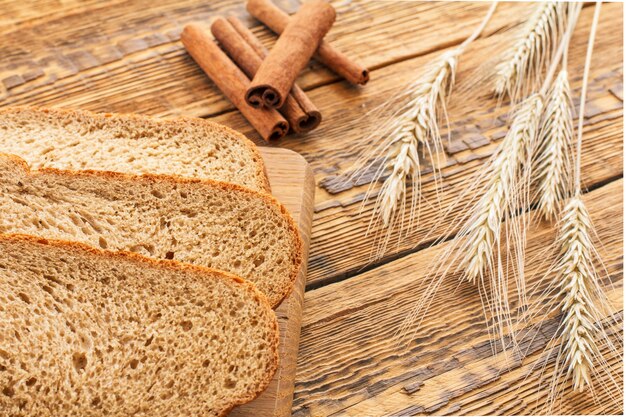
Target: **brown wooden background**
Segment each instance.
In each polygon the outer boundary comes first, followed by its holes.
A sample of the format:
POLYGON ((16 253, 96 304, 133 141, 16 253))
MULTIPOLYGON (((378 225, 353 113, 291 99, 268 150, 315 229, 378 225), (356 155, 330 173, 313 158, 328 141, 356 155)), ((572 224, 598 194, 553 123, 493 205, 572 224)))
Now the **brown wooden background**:
MULTIPOLYGON (((399 349, 392 336, 416 299, 429 262, 446 244, 428 248, 408 243, 392 250, 380 263, 367 263, 372 239, 362 236, 373 209, 370 203, 360 212, 365 186, 338 193, 336 188, 317 186, 308 279, 293 412, 295 416, 360 416, 434 414, 530 414, 539 412, 547 389, 530 370, 544 348, 540 342, 525 361, 512 364, 506 373, 496 372, 502 358, 492 356, 476 290, 450 279, 431 308, 422 328, 407 349, 399 349)), ((275 37, 246 14, 242 0, 186 0, 172 1, 70 0, 8 1, 0 1, 0 106, 30 104, 166 116, 181 115, 204 117, 235 127, 256 141, 258 136, 185 53, 178 36, 187 22, 208 23, 213 15, 231 13, 243 18, 270 47, 275 37)), ((273 144, 300 152, 311 164, 318 184, 348 168, 359 151, 361 139, 376 121, 362 116, 417 76, 422 65, 465 38, 482 18, 489 4, 473 2, 352 1, 336 0, 337 21, 327 39, 372 69, 372 81, 364 88, 353 88, 314 62, 298 80, 325 116, 320 128, 308 136, 292 136, 273 144)), ((600 249, 614 285, 608 294, 616 305, 616 314, 622 313, 623 67, 623 4, 604 4, 591 73, 582 169, 587 201, 604 247, 600 249)), ((450 104, 452 140, 447 147, 448 158, 442 202, 446 206, 461 192, 460 182, 477 170, 506 130, 507 105, 497 109, 495 101, 485 94, 475 93, 450 104)), ((528 13, 528 3, 502 3, 483 36, 461 58, 458 87, 503 44, 528 13)), ((569 68, 574 97, 578 97, 587 38, 593 7, 584 8, 571 45, 569 68)), ((556 411, 560 413, 621 414, 622 410, 603 398, 595 402, 586 394, 567 395, 556 411)), ((535 254, 554 239, 550 225, 543 223, 529 231, 529 254, 535 254)), ((416 237, 421 238, 435 223, 438 212, 425 207, 416 237)), ((276 1, 290 13, 297 9, 297 0, 276 1)), ((425 181, 426 197, 432 196, 432 183, 425 181)), ((613 358, 610 364, 619 370, 621 358, 613 358)))

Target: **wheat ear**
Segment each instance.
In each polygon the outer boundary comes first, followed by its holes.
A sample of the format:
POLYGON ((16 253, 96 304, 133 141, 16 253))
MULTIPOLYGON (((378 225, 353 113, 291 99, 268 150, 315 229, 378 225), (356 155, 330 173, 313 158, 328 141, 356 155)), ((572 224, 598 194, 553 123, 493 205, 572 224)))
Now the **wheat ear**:
MULTIPOLYGON (((594 378, 612 401, 619 403, 619 394, 622 390, 612 372, 608 360, 604 357, 603 348, 618 357, 619 351, 608 332, 608 326, 611 322, 616 323, 618 319, 606 316, 612 312, 610 302, 604 293, 595 265, 602 262, 591 238, 595 234, 589 213, 582 198, 580 175, 584 113, 592 51, 600 13, 600 3, 597 3, 592 24, 583 77, 576 145, 576 161, 573 166, 564 165, 565 172, 561 173, 561 177, 575 177, 564 190, 571 197, 560 212, 558 235, 556 242, 559 252, 556 263, 549 268, 545 276, 553 278, 540 280, 537 285, 540 294, 535 307, 529 307, 529 312, 537 308, 539 313, 546 311, 545 318, 550 317, 555 305, 562 314, 560 325, 546 348, 550 352, 557 342, 558 349, 546 403, 548 414, 552 414, 553 405, 561 398, 561 391, 568 378, 571 378, 573 390, 580 393, 589 390, 595 400, 594 378), (602 371, 608 378, 597 378, 602 371)), ((552 356, 548 354, 543 362, 542 374, 552 356)), ((551 142, 557 142, 558 132, 552 134, 551 142)), ((551 129, 559 131, 559 127, 553 124, 551 129)), ((577 15, 581 8, 571 10, 577 15)), ((551 212, 558 210, 554 205, 551 212)))
POLYGON ((565 18, 567 14, 566 4, 554 1, 538 2, 535 10, 531 17, 518 36, 512 49, 508 51, 506 56, 496 67, 494 90, 495 94, 499 97, 509 96, 511 100, 515 102, 536 88, 544 70, 549 64, 550 59, 553 55, 558 44, 558 40, 565 29, 565 18))
MULTIPOLYGON (((492 156, 488 165, 468 186, 465 193, 470 201, 454 210, 462 217, 454 222, 450 229, 459 228, 458 238, 436 259, 429 275, 430 282, 413 310, 404 321, 399 331, 400 337, 404 338, 408 333, 410 326, 417 322, 414 333, 419 326, 434 296, 446 275, 451 272, 460 272, 460 278, 478 285, 485 314, 492 313, 495 320, 497 336, 505 350, 510 347, 505 334, 512 327, 508 299, 508 282, 506 260, 523 259, 523 254, 515 252, 523 250, 523 234, 525 229, 523 223, 514 216, 520 207, 524 207, 530 183, 531 156, 536 140, 544 99, 538 94, 529 97, 518 106, 509 131, 492 156), (486 300, 485 287, 490 287, 491 295, 486 300), (502 255, 503 245, 508 250, 502 255), (503 226, 502 221, 508 218, 507 223, 503 226), (481 184, 486 177, 486 185, 481 184), (516 255, 511 255, 508 249, 516 255)), ((523 278, 523 264, 518 262, 515 273, 520 297, 525 293, 523 278)))
POLYGON ((430 282, 414 309, 403 323, 400 332, 404 338, 410 325, 417 320, 419 324, 446 274, 455 269, 450 266, 458 262, 462 277, 471 282, 478 284, 482 301, 486 275, 491 291, 488 302, 483 304, 484 310, 493 312, 499 336, 504 348, 509 348, 504 334, 512 325, 508 300, 508 272, 511 265, 515 280, 520 305, 526 305, 526 291, 524 273, 524 261, 526 222, 525 216, 516 216, 518 210, 524 210, 529 206, 532 171, 532 159, 536 152, 538 131, 544 104, 543 99, 561 57, 565 52, 578 16, 576 8, 569 16, 568 26, 553 58, 540 93, 530 96, 517 107, 511 127, 492 157, 487 167, 476 176, 457 201, 463 203, 452 205, 442 218, 453 212, 461 214, 447 230, 446 237, 459 226, 459 235, 466 238, 455 240, 436 262, 433 271, 429 274, 430 282), (479 186, 486 177, 486 187, 479 186), (506 220, 504 231, 501 221, 506 220))
POLYGON ((539 212, 546 220, 554 219, 558 216, 561 202, 567 197, 571 188, 571 182, 572 162, 571 148, 573 141, 573 123, 570 90, 567 70, 562 70, 556 78, 548 97, 542 123, 540 137, 538 154, 534 159, 533 175, 536 188, 536 199, 539 212))
MULTIPOLYGON (((574 167, 574 189, 573 196, 562 211, 561 226, 558 240, 561 249, 557 272, 557 279, 561 287, 561 311, 563 312, 560 350, 557 360, 557 368, 562 363, 567 369, 567 375, 571 376, 573 389, 579 392, 590 390, 595 396, 593 376, 601 370, 608 375, 611 386, 602 380, 597 381, 614 401, 619 401, 613 390, 621 391, 596 341, 600 338, 613 354, 617 351, 603 325, 604 312, 610 311, 610 304, 600 284, 594 265, 594 258, 599 258, 592 240, 593 226, 587 209, 581 197, 581 161, 584 115, 591 61, 602 3, 597 1, 592 22, 584 68, 578 121, 576 148, 576 159, 574 167)), ((557 398, 556 380, 551 391, 550 406, 557 398)))
POLYGON ((573 391, 581 393, 589 390, 594 398, 597 394, 593 386, 600 386, 612 402, 620 403, 620 387, 618 381, 612 373, 608 359, 603 352, 603 347, 612 355, 619 355, 619 348, 611 339, 608 329, 617 323, 616 319, 606 316, 611 314, 611 304, 600 284, 600 279, 595 264, 602 263, 591 237, 595 234, 591 218, 584 202, 580 188, 562 209, 557 242, 560 250, 557 264, 553 271, 555 278, 551 286, 558 288, 558 293, 554 300, 558 302, 558 306, 562 314, 560 328, 555 336, 560 343, 547 403, 549 412, 560 396, 560 377, 564 375, 571 380, 573 391), (599 378, 603 373, 605 378, 599 378))
POLYGON ((494 250, 500 238, 500 230, 504 217, 513 213, 518 209, 524 194, 523 178, 528 177, 521 172, 524 168, 529 170, 529 162, 537 136, 544 101, 540 95, 533 95, 524 101, 516 112, 511 126, 505 138, 496 151, 496 155, 491 164, 488 186, 473 210, 466 229, 467 240, 466 247, 467 251, 461 265, 465 268, 464 277, 473 282, 482 277, 486 267, 492 268, 495 264, 494 255, 494 250))
MULTIPOLYGON (((407 111, 398 117, 398 124, 395 130, 386 160, 386 168, 390 169, 391 173, 384 182, 378 197, 377 212, 381 215, 384 227, 391 225, 398 211, 398 204, 406 198, 406 178, 419 178, 420 172, 420 164, 418 150, 421 146, 428 153, 431 159, 442 150, 442 143, 438 125, 438 114, 445 111, 445 103, 454 83, 454 76, 461 50, 456 49, 443 54, 416 84, 414 96, 409 102, 407 111)), ((415 186, 420 186, 418 181, 415 186)))
POLYGON ((397 232, 398 243, 413 230, 419 218, 419 212, 421 197, 421 170, 420 153, 426 155, 432 167, 436 187, 438 191, 439 170, 441 165, 440 157, 444 151, 439 125, 442 118, 447 118, 446 103, 454 85, 457 66, 459 57, 471 42, 480 35, 496 9, 497 2, 493 2, 480 25, 464 42, 455 48, 444 53, 427 66, 422 75, 399 95, 394 97, 382 107, 395 107, 394 112, 375 129, 370 137, 383 139, 379 145, 361 155, 356 165, 365 168, 359 168, 348 178, 349 182, 362 175, 380 161, 380 154, 384 155, 374 174, 369 188, 365 196, 364 205, 376 193, 373 215, 368 228, 368 234, 374 225, 380 223, 383 227, 383 231, 375 242, 372 258, 377 259, 384 255, 393 233, 397 232), (385 173, 389 173, 379 190, 374 186, 385 173), (408 184, 412 190, 411 197, 407 204, 408 184), (405 227, 404 218, 408 207, 408 221, 405 227))
POLYGON ((600 332, 595 323, 600 314, 594 309, 594 301, 589 289, 593 282, 597 282, 594 271, 592 254, 589 249, 592 245, 590 234, 591 221, 588 212, 580 196, 576 194, 565 207, 559 239, 561 249, 560 264, 557 270, 560 275, 558 279, 561 283, 563 300, 561 309, 564 315, 563 322, 562 337, 564 341, 565 361, 568 365, 568 375, 572 376, 574 389, 580 392, 584 391, 585 386, 590 384, 589 372, 592 367, 593 358, 599 356, 600 352, 594 340, 594 336, 600 332))

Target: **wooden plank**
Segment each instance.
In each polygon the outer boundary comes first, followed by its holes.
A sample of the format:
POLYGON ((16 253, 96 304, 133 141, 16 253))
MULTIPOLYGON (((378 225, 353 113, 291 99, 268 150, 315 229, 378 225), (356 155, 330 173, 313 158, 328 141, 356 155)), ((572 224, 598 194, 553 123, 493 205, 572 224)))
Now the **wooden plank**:
MULTIPOLYGON (((217 14, 233 13, 247 20, 250 25, 257 24, 244 11, 244 3, 238 0, 222 0, 207 2, 166 0, 155 3, 146 1, 121 2, 111 5, 107 2, 74 10, 70 14, 56 13, 50 18, 26 22, 4 32, 0 51, 0 100, 6 105, 31 104, 80 108, 98 111, 132 112, 156 115, 184 114, 190 116, 206 116, 226 111, 233 108, 185 52, 178 38, 184 25, 193 21, 207 24, 217 14)), ((335 0, 339 19, 326 39, 373 69, 455 44, 470 33, 480 20, 488 5, 474 2, 343 2, 335 0), (447 20, 455 24, 441 24, 447 20)), ((529 7, 523 4, 502 4, 488 31, 501 30, 519 21, 529 7)), ((306 89, 336 81, 338 77, 314 63, 299 79, 301 86, 306 89)), ((267 29, 257 26, 255 31, 269 47, 275 38, 267 29)), ((361 90, 341 82, 341 88, 347 95, 358 95, 361 90)), ((298 3, 294 0, 278 1, 286 10, 295 11, 298 3)))
MULTIPOLYGON (((280 330, 279 353, 279 368, 270 384, 261 396, 249 403, 234 409, 230 416, 285 417, 290 416, 293 394, 303 308, 304 292, 307 270, 305 261, 293 291, 280 305, 276 310, 280 330)), ((299 227, 304 245, 304 260, 308 257, 314 195, 314 185, 312 173, 306 161, 299 155, 289 150, 265 148, 261 150, 267 170, 273 195, 286 206, 299 227)))
MULTIPOLYGON (((430 54, 375 71, 376 88, 365 89, 359 94, 348 93, 337 84, 322 87, 310 92, 310 96, 324 111, 324 121, 319 129, 306 136, 285 138, 278 145, 300 152, 309 162, 315 173, 318 185, 312 241, 312 254, 309 267, 309 286, 313 288, 357 273, 368 264, 373 241, 372 236, 363 236, 374 209, 369 203, 361 213, 362 198, 367 186, 358 187, 335 195, 318 186, 332 177, 350 168, 359 151, 365 146, 362 139, 377 121, 363 118, 363 113, 379 105, 415 76, 416 71, 437 55, 430 54)), ((610 91, 621 86, 623 75, 622 16, 623 4, 605 4, 597 39, 591 75, 582 169, 585 186, 591 186, 622 175, 623 123, 623 102, 610 91)), ((449 114, 452 121, 452 142, 448 149, 448 167, 444 170, 446 190, 442 194, 443 209, 447 209, 462 190, 461 181, 470 176, 492 151, 507 129, 505 118, 510 110, 507 106, 497 109, 496 100, 486 94, 453 99, 449 114)), ((593 8, 585 8, 582 13, 570 50, 569 70, 574 98, 579 95, 582 70, 593 8)), ((460 89, 476 69, 483 63, 493 44, 502 44, 507 34, 498 34, 489 38, 478 40, 461 59, 458 84, 460 89)), ((389 251, 389 259, 413 250, 414 244, 432 230, 440 214, 437 208, 424 206, 415 239, 389 251)), ((238 113, 228 113, 212 119, 240 129, 250 137, 254 135, 238 113)), ((423 185, 425 197, 434 202, 433 184, 427 175, 423 185)), ((433 232, 433 238, 440 237, 440 230, 433 232)))
MULTIPOLYGON (((345 281, 307 292, 305 298, 306 315, 303 323, 294 406, 294 417, 331 415, 338 416, 440 414, 446 412, 457 415, 468 414, 491 415, 500 413, 530 415, 539 413, 548 388, 539 379, 539 372, 530 372, 558 322, 549 326, 529 345, 532 355, 523 361, 509 357, 508 364, 501 353, 494 355, 489 342, 478 293, 472 284, 458 282, 458 277, 451 274, 445 280, 420 328, 405 348, 394 336, 403 320, 410 312, 424 287, 428 266, 447 247, 445 243, 405 257, 345 281)), ((587 194, 585 199, 603 245, 600 250, 613 282, 607 289, 616 314, 623 310, 623 212, 623 180, 618 180, 587 194)), ((555 412, 559 414, 621 414, 621 406, 605 400, 595 404, 588 394, 567 394, 555 412)), ((529 258, 535 258, 554 242, 554 231, 545 223, 533 228, 529 234, 529 258)), ((530 263, 528 272, 529 278, 546 268, 554 252, 542 262, 530 263)), ((610 361, 620 375, 621 354, 610 361)))
MULTIPOLYGON (((31 24, 36 21, 49 20, 53 18, 58 18, 75 12, 80 9, 92 8, 99 3, 101 6, 104 2, 96 0, 39 0, 36 2, 17 2, 10 0, 2 0, 0 3, 0 10, 2 10, 0 17, 0 34, 16 29, 20 25, 27 24, 31 24)), ((107 5, 112 8, 118 1, 107 0, 107 5)))
MULTIPOLYGON (((411 414, 428 412, 454 414, 530 413, 537 408, 533 401, 542 397, 537 381, 523 382, 526 365, 511 370, 504 380, 494 375, 486 337, 473 292, 448 285, 451 304, 464 306, 461 319, 445 304, 436 304, 437 322, 426 327, 429 337, 415 341, 409 354, 399 354, 388 347, 392 328, 411 303, 411 289, 418 288, 409 274, 423 276, 425 259, 436 250, 426 250, 350 279, 307 294, 307 312, 295 406, 295 415, 378 415, 386 410, 411 414), (447 326, 458 321, 460 330, 458 334, 447 326), (424 387, 410 395, 401 392, 415 390, 426 379, 424 387)), ((133 1, 110 7, 112 0, 76 9, 70 0, 50 15, 25 4, 27 10, 0 21, 0 34, 10 42, 0 45, 0 99, 3 105, 14 103, 57 105, 103 110, 132 111, 155 114, 219 115, 216 119, 256 137, 248 126, 182 52, 177 35, 186 21, 205 21, 217 11, 231 11, 243 18, 242 3, 229 0, 202 3, 190 0, 157 2, 133 1)), ((318 182, 346 169, 362 145, 358 142, 376 120, 357 120, 366 109, 374 107, 417 73, 440 49, 451 46, 469 33, 489 5, 476 3, 358 2, 334 2, 339 10, 338 22, 329 36, 333 43, 376 69, 371 83, 363 89, 352 89, 315 64, 299 79, 325 114, 321 129, 308 136, 291 137, 278 144, 301 152, 312 163, 318 182), (446 19, 454 20, 454 24, 441 24, 446 19)), ((622 119, 622 4, 606 4, 604 8, 594 61, 588 118, 585 130, 584 177, 586 185, 596 187, 622 175, 623 124, 622 119)), ((310 261, 311 288, 356 274, 366 263, 371 239, 362 237, 363 223, 369 219, 371 207, 359 215, 363 186, 333 196, 318 187, 312 252, 317 256, 310 261)), ((451 110, 455 133, 451 148, 444 203, 458 194, 458 182, 472 173, 505 130, 500 118, 494 127, 487 123, 506 113, 508 108, 494 110, 494 100, 473 96, 451 110)), ((510 27, 524 17, 525 4, 503 4, 487 32, 494 35, 478 41, 461 61, 460 87, 470 72, 508 36, 500 29, 510 27)), ((578 89, 591 12, 584 10, 570 57, 570 75, 578 89)), ((596 406, 586 396, 568 397, 561 412, 597 413, 614 412, 602 397, 596 406)), ((621 259, 612 248, 622 244, 618 231, 621 221, 607 243, 609 270, 621 276, 621 259)), ((616 213, 605 211, 606 225, 598 217, 597 226, 610 229, 616 213)), ((386 261, 412 252, 411 244, 392 252, 386 261)), ((430 210, 420 231, 431 229, 436 214, 430 210)), ((254 28, 269 46, 274 38, 264 28, 254 28)), ((288 11, 296 10, 296 0, 283 0, 288 11)), ((602 204, 621 208, 621 202, 606 198, 602 204)), ((611 297, 621 300, 621 281, 611 297)))

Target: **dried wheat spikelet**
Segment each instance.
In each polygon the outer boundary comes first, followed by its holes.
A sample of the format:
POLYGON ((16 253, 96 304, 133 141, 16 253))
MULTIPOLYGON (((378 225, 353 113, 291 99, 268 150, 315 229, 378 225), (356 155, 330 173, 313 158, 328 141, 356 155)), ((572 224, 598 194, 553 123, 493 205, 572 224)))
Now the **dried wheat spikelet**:
POLYGON ((494 319, 493 339, 500 341, 504 350, 515 348, 516 340, 510 340, 506 335, 513 328, 508 297, 510 272, 514 277, 521 299, 525 293, 523 263, 517 261, 523 259, 525 224, 522 216, 515 216, 520 207, 525 207, 528 203, 532 163, 531 156, 536 145, 543 106, 543 96, 536 94, 529 97, 518 106, 508 132, 486 165, 468 184, 455 205, 441 218, 447 218, 447 214, 453 211, 458 218, 452 220, 449 230, 459 229, 457 236, 434 262, 428 277, 429 286, 422 291, 414 309, 403 322, 399 332, 400 338, 405 338, 409 334, 409 328, 414 326, 413 334, 416 332, 440 285, 449 273, 457 273, 460 279, 473 283, 479 290, 485 315, 494 319), (512 268, 508 267, 508 263, 516 265, 512 268))
POLYGON ((565 21, 567 14, 567 3, 550 1, 536 3, 536 9, 517 37, 514 45, 506 54, 504 58, 495 68, 494 93, 499 97, 509 96, 512 101, 516 102, 537 87, 543 72, 549 65, 552 57, 559 43, 559 39, 565 29, 565 21))
POLYGON ((567 202, 559 214, 558 232, 555 244, 558 254, 555 263, 549 267, 541 279, 537 281, 535 291, 539 294, 529 307, 530 319, 541 332, 544 323, 559 319, 559 325, 544 351, 544 359, 537 362, 531 372, 535 371, 537 366, 541 368, 540 386, 548 386, 547 397, 542 399, 544 413, 554 414, 555 404, 560 402, 566 389, 570 387, 576 393, 588 392, 596 400, 601 389, 608 401, 621 405, 621 376, 611 369, 612 362, 621 358, 621 311, 615 309, 608 298, 602 285, 612 284, 593 241, 596 235, 591 217, 579 189, 567 202), (544 373, 553 358, 555 367, 551 373, 544 373))
MULTIPOLYGON (((619 339, 620 315, 613 316, 614 309, 601 284, 605 280, 610 282, 592 238, 596 234, 580 190, 568 200, 560 214, 557 243, 559 250, 556 265, 550 268, 546 274, 550 279, 545 295, 555 291, 554 297, 539 297, 540 309, 546 309, 544 320, 550 317, 554 308, 561 313, 560 324, 554 337, 545 349, 549 352, 556 346, 556 356, 545 408, 550 415, 555 405, 559 401, 566 386, 570 384, 575 393, 589 392, 595 399, 598 395, 598 388, 604 392, 608 400, 621 405, 621 377, 611 370, 609 357, 621 358, 621 343, 619 339), (599 271, 604 271, 604 276, 599 275, 599 271)), ((545 368, 551 355, 547 355, 544 365, 545 368)))
POLYGON ((557 77, 547 99, 541 129, 538 152, 534 160, 533 174, 535 186, 535 199, 540 214, 547 220, 553 219, 558 216, 561 204, 568 195, 571 188, 572 157, 571 152, 571 147, 573 143, 573 123, 570 90, 567 70, 562 70, 557 77))
POLYGON ((601 316, 596 310, 590 288, 597 279, 594 272, 593 261, 591 251, 592 243, 590 237, 591 222, 589 214, 579 194, 570 200, 565 208, 559 235, 561 250, 560 263, 557 269, 562 287, 561 295, 563 299, 561 310, 564 314, 562 336, 564 341, 565 361, 568 365, 568 374, 573 378, 573 388, 580 392, 584 391, 585 386, 590 384, 589 372, 593 365, 593 358, 601 355, 593 337, 600 332, 595 323, 601 316))
POLYGON ((514 213, 519 207, 524 205, 528 185, 524 183, 529 174, 522 171, 530 169, 530 160, 537 137, 543 106, 543 98, 539 95, 533 95, 524 101, 516 112, 510 128, 507 134, 497 150, 488 173, 488 185, 484 193, 474 208, 462 234, 467 236, 467 242, 464 247, 465 256, 461 264, 465 270, 464 277, 474 283, 483 276, 486 267, 491 267, 495 265, 497 255, 493 252, 499 250, 500 231, 503 219, 514 213))
MULTIPOLYGON (((610 305, 600 285, 593 263, 593 257, 597 252, 591 238, 593 228, 589 214, 581 197, 581 162, 584 116, 591 61, 601 8, 601 2, 597 2, 590 32, 582 84, 578 124, 574 181, 574 195, 563 211, 560 238, 561 248, 560 269, 563 288, 562 310, 565 314, 563 318, 562 351, 566 352, 563 359, 572 378, 574 390, 581 392, 593 386, 592 374, 597 373, 596 368, 607 372, 614 387, 621 391, 610 374, 607 363, 594 339, 600 338, 610 347, 612 352, 616 351, 602 325, 603 312, 610 311, 610 305)), ((616 398, 607 386, 603 384, 612 399, 616 398)))
MULTIPOLYGON (((537 154, 542 117, 545 97, 562 55, 565 62, 566 51, 578 17, 580 5, 562 6, 567 12, 567 26, 547 68, 540 92, 530 96, 517 106, 509 131, 488 162, 467 184, 461 194, 441 218, 446 219, 453 214, 443 235, 436 243, 448 239, 456 233, 456 237, 433 262, 415 306, 402 323, 398 331, 401 340, 406 338, 409 334, 417 332, 437 292, 448 275, 453 272, 460 278, 475 284, 479 293, 492 343, 499 343, 506 363, 512 350, 514 358, 523 357, 522 346, 518 345, 517 332, 520 328, 514 319, 509 298, 513 288, 518 299, 516 312, 518 320, 527 318, 524 311, 528 303, 525 274, 526 231, 529 217, 523 213, 530 208, 533 172, 533 160, 537 154)), ((499 349, 493 344, 494 352, 499 349)))
POLYGON ((530 206, 531 183, 533 168, 532 161, 537 152, 540 127, 545 95, 560 59, 565 52, 578 16, 577 7, 569 9, 567 27, 557 48, 540 92, 530 96, 517 106, 509 131, 488 162, 475 176, 448 211, 440 217, 445 218, 452 212, 455 216, 443 236, 450 237, 458 227, 458 237, 435 262, 427 279, 428 285, 413 310, 403 322, 400 331, 402 338, 407 335, 409 326, 417 322, 416 330, 445 277, 449 272, 458 272, 461 278, 477 284, 485 314, 490 313, 493 318, 495 331, 505 350, 509 348, 517 349, 509 303, 509 277, 513 276, 520 305, 527 305, 524 264, 526 240, 527 216, 517 214, 530 206), (509 339, 506 332, 511 332, 509 339))
POLYGON ((456 49, 445 53, 432 65, 423 77, 414 86, 414 96, 407 105, 407 111, 397 117, 397 126, 394 126, 394 134, 391 138, 392 143, 387 154, 385 168, 389 169, 391 173, 384 182, 378 197, 377 212, 381 215, 384 227, 390 226, 398 210, 398 204, 406 198, 406 178, 414 178, 418 180, 412 186, 419 187, 420 164, 418 151, 420 147, 426 151, 432 160, 443 149, 441 137, 438 126, 438 114, 445 111, 445 103, 454 83, 454 76, 461 50, 456 49))

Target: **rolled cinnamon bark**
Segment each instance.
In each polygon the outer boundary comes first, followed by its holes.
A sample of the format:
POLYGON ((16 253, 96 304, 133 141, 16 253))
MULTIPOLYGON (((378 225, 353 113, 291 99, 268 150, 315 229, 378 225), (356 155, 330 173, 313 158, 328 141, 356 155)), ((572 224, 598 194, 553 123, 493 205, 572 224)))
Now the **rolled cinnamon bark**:
POLYGON ((310 60, 323 38, 330 29, 335 19, 335 10, 331 5, 322 0, 308 0, 290 20, 271 51, 261 65, 253 79, 246 95, 247 102, 252 106, 257 106, 260 99, 266 107, 278 108, 282 106, 298 75, 310 60))
MULTIPOLYGON (((227 19, 219 18, 214 21, 211 27, 211 31, 216 39, 231 58, 243 71, 250 78, 254 77, 263 60, 267 55, 267 51, 253 33, 236 17, 228 17, 227 19)), ((300 88, 295 84, 279 111, 284 115, 293 131, 300 133, 315 129, 321 123, 321 114, 300 88)))
MULTIPOLYGON (((345 55, 336 49, 329 43, 323 40, 320 44, 314 56, 316 60, 322 63, 330 69, 354 85, 365 85, 369 80, 369 71, 361 65, 351 60, 345 55)), ((271 2, 271 0, 248 0, 247 7, 248 12, 277 34, 281 34, 290 20, 290 16, 271 2)))
POLYGON ((251 82, 245 75, 214 42, 212 38, 204 32, 200 26, 193 24, 188 24, 184 29, 181 35, 181 40, 186 49, 196 62, 223 93, 238 109, 264 139, 268 141, 281 138, 286 135, 289 129, 288 123, 275 109, 250 107, 245 101, 244 96, 251 82))

